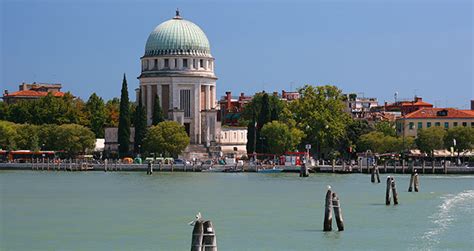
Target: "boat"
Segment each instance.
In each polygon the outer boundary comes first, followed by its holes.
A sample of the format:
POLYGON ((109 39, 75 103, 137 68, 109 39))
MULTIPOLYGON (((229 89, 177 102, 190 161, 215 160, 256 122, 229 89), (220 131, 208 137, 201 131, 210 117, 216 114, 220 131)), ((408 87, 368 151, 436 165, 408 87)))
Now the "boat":
POLYGON ((258 169, 257 172, 260 173, 279 173, 283 172, 284 169, 280 168, 277 168, 273 167, 275 168, 265 169, 258 169))

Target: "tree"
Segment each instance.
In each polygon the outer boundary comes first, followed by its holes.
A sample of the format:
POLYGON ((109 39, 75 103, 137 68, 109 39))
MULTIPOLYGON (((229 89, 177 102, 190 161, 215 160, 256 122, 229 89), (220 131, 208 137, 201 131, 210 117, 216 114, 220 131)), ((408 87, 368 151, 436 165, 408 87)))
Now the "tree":
POLYGON ((432 127, 428 128, 424 128, 419 130, 417 135, 416 142, 417 147, 423 152, 428 154, 432 157, 434 157, 434 150, 441 149, 445 148, 444 147, 444 139, 446 134, 446 130, 440 127, 432 127))
POLYGON ((20 101, 16 103, 9 106, 8 117, 8 121, 10 121, 16 123, 24 123, 31 122, 32 120, 32 115, 30 109, 30 107, 32 107, 30 102, 24 101, 20 101))
POLYGON ((127 81, 124 73, 121 92, 120 107, 119 116, 118 133, 119 155, 121 157, 127 156, 129 154, 130 136, 130 110, 129 112, 130 107, 128 94, 128 90, 127 81))
POLYGON ((17 133, 16 126, 14 123, 6 121, 0 121, 0 149, 8 150, 12 150, 16 149, 16 147, 15 138, 17 137, 17 133))
POLYGON ((359 140, 358 147, 358 152, 364 152, 369 150, 375 153, 390 153, 401 152, 405 150, 405 149, 409 149, 413 147, 414 140, 413 137, 405 137, 405 138, 387 135, 379 131, 372 131, 372 132, 362 135, 359 140))
POLYGON ((344 145, 348 146, 351 149, 340 149, 343 150, 353 150, 350 152, 355 153, 359 148, 359 140, 361 136, 370 132, 373 131, 373 127, 370 126, 366 120, 357 120, 351 119, 350 122, 347 127, 346 132, 346 141, 344 145))
POLYGON ((384 135, 391 136, 396 136, 396 129, 393 122, 386 121, 382 121, 375 124, 375 130, 384 134, 384 135))
POLYGON ((337 148, 346 148, 349 146, 340 146, 346 136, 346 127, 350 120, 350 116, 343 112, 345 106, 343 102, 344 97, 341 91, 337 87, 328 85, 315 87, 307 85, 299 90, 301 97, 288 105, 294 116, 298 128, 303 131, 306 136, 303 140, 303 143, 308 143, 314 145, 318 155, 321 157, 321 151, 328 153, 337 148))
POLYGON ((119 116, 120 104, 120 99, 116 98, 107 101, 105 105, 106 121, 106 127, 118 127, 119 116))
POLYGON ((256 152, 261 153, 266 153, 267 151, 267 146, 268 144, 266 138, 265 138, 261 135, 261 131, 264 125, 269 122, 271 121, 271 111, 269 97, 267 93, 263 93, 262 99, 261 102, 260 111, 257 118, 257 132, 256 136, 257 136, 256 152))
POLYGON ((56 133, 57 137, 57 141, 56 150, 63 150, 67 152, 70 157, 76 156, 79 153, 84 152, 88 149, 93 149, 95 145, 95 136, 93 132, 89 129, 83 126, 75 124, 64 124, 57 127, 57 131, 56 133))
POLYGON ((464 151, 473 149, 474 147, 474 128, 470 127, 455 127, 447 130, 447 131, 444 142, 446 148, 448 148, 453 147, 459 157, 460 153, 464 151), (454 139, 456 142, 456 144, 454 144, 454 139))
POLYGON ((167 156, 177 157, 189 144, 190 140, 183 126, 177 122, 173 121, 164 121, 155 126, 151 126, 148 130, 146 136, 144 140, 144 146, 145 150, 151 153, 158 153, 167 156))
POLYGON ((267 138, 268 149, 270 153, 280 155, 285 153, 286 151, 293 150, 299 145, 304 134, 302 131, 296 128, 290 128, 285 124, 281 122, 277 121, 273 121, 264 125, 261 131, 261 135, 267 138))
POLYGON ((104 138, 104 127, 106 120, 105 104, 102 98, 96 95, 96 93, 93 93, 89 98, 85 106, 87 111, 90 123, 90 127, 92 131, 93 131, 97 139, 98 138, 104 138))
POLYGON ((141 95, 139 95, 138 105, 137 106, 135 110, 134 123, 135 130, 134 141, 134 149, 135 153, 140 153, 140 149, 143 143, 143 140, 146 135, 147 125, 145 109, 143 106, 142 101, 141 95))
POLYGON ((156 125, 159 123, 164 121, 164 116, 163 111, 161 107, 160 97, 157 95, 155 97, 153 109, 152 120, 152 125, 156 125))
POLYGON ((39 126, 27 124, 18 124, 16 130, 17 130, 17 134, 15 138, 15 142, 17 149, 26 150, 30 150, 34 151, 39 150, 41 149, 41 145, 39 142, 39 135, 38 137, 39 126))
POLYGON ((248 153, 253 153, 257 150, 255 149, 256 129, 256 123, 255 119, 253 119, 249 121, 247 127, 247 141, 246 148, 248 153))
POLYGON ((7 103, 3 101, 0 101, 0 120, 7 120, 8 118, 8 108, 9 108, 7 103))

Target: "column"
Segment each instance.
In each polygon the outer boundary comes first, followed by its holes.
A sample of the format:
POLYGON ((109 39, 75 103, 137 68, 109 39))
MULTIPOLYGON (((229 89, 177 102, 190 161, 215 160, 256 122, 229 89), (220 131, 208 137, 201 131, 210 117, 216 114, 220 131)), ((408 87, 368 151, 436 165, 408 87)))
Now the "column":
POLYGON ((202 130, 201 117, 200 109, 201 95, 201 84, 196 84, 194 87, 194 112, 193 117, 194 123, 193 127, 195 128, 195 132, 194 132, 197 142, 195 143, 200 144, 201 144, 201 134, 202 130))
POLYGON ((146 85, 146 91, 147 99, 146 103, 147 119, 147 124, 150 125, 151 125, 152 121, 152 88, 151 84, 147 84, 149 85, 146 85))
POLYGON ((141 96, 142 106, 146 108, 146 92, 145 88, 146 88, 143 84, 140 88, 141 92, 141 96))
POLYGON ((206 85, 205 88, 205 100, 206 98, 205 102, 206 106, 205 107, 206 110, 209 110, 211 105, 210 89, 210 85, 206 85))
POLYGON ((177 61, 177 67, 178 69, 182 69, 183 67, 183 62, 182 58, 178 58, 177 61))

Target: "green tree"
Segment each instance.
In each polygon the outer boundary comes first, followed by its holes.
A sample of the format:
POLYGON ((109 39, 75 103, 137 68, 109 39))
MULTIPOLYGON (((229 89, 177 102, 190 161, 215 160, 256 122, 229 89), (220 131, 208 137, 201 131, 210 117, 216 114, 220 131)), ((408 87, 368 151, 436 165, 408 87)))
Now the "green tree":
POLYGON ((129 154, 130 136, 130 107, 128 94, 128 90, 127 81, 124 73, 121 92, 120 107, 119 115, 118 134, 119 154, 121 158, 129 154))
POLYGON ((8 115, 8 121, 10 121, 16 123, 27 123, 31 121, 32 121, 32 115, 30 109, 30 107, 32 107, 30 102, 25 101, 21 101, 16 103, 9 106, 8 115))
POLYGON ((375 124, 375 130, 379 132, 381 132, 385 135, 390 136, 396 136, 396 130, 395 126, 393 122, 386 121, 382 121, 375 124))
POLYGON ((134 149, 135 153, 140 153, 140 149, 143 143, 143 140, 146 135, 147 125, 145 109, 142 103, 141 92, 139 96, 138 104, 135 110, 134 123, 135 130, 134 141, 134 149))
POLYGON ((268 151, 268 143, 266 138, 262 135, 261 136, 261 131, 264 125, 269 122, 271 121, 271 111, 269 97, 267 93, 263 93, 262 99, 261 101, 260 112, 258 113, 257 122, 257 133, 256 135, 257 137, 256 152, 261 153, 267 153, 268 151))
POLYGON ((268 149, 270 153, 281 155, 290 150, 294 150, 300 143, 304 135, 302 131, 296 128, 290 128, 285 124, 281 122, 277 121, 273 121, 264 125, 261 131, 262 136, 266 137, 268 145, 268 149))
POLYGON ((73 157, 80 153, 84 153, 87 149, 92 150, 95 145, 95 135, 90 129, 80 125, 74 124, 64 124, 57 127, 56 137, 57 139, 56 148, 58 148, 54 150, 63 150, 67 152, 69 156, 73 157))
MULTIPOLYGON (((359 150, 359 140, 361 136, 370 132, 374 130, 373 127, 370 126, 366 120, 357 120, 351 119, 347 127, 346 132, 346 137, 345 141, 346 141, 344 145, 348 146, 352 151, 352 153, 354 153, 359 150)), ((350 149, 340 149, 346 151, 350 149)))
POLYGON ((4 101, 0 101, 0 120, 7 120, 8 118, 8 104, 5 102, 4 101))
POLYGON ((59 126, 54 124, 44 124, 39 126, 38 134, 39 142, 41 146, 44 144, 43 150, 63 150, 58 146, 58 142, 62 141, 58 137, 59 126))
POLYGON ((255 147, 256 141, 255 143, 256 135, 256 123, 255 119, 253 119, 249 121, 247 127, 247 143, 246 145, 247 153, 252 153, 252 154, 256 151, 255 147))
POLYGON ((343 102, 345 98, 337 87, 328 85, 315 87, 307 85, 299 90, 301 95, 300 99, 294 101, 289 104, 289 107, 294 116, 298 128, 303 131, 306 136, 302 143, 308 143, 316 146, 311 150, 315 150, 320 157, 322 152, 328 153, 338 148, 348 148, 348 146, 341 146, 346 136, 346 128, 350 120, 350 116, 343 112, 345 106, 343 102))
POLYGON ((428 154, 432 157, 434 157, 433 152, 435 150, 444 148, 444 139, 446 135, 446 130, 440 127, 431 127, 429 128, 424 128, 419 130, 417 135, 416 142, 417 147, 423 152, 428 154))
POLYGON ((146 136, 144 140, 144 147, 147 152, 158 154, 157 153, 167 156, 177 157, 189 144, 190 140, 183 126, 177 122, 173 121, 164 121, 155 126, 151 126, 148 130, 146 136))
POLYGON ((449 148, 453 147, 459 157, 461 152, 468 150, 474 149, 474 128, 470 127, 454 127, 449 129, 448 129, 445 137, 444 144, 445 142, 445 147, 449 149, 449 148), (454 139, 456 142, 455 146, 454 144, 454 139))
POLYGON ((35 125, 25 124, 18 124, 16 130, 17 130, 17 134, 15 138, 15 141, 17 149, 26 150, 31 150, 33 151, 40 150, 41 146, 39 142, 39 137, 38 135, 39 127, 35 125))
POLYGON ((11 122, 7 121, 1 121, 0 119, 0 149, 8 150, 12 150, 16 149, 16 144, 15 139, 17 136, 17 129, 15 124, 11 122))
POLYGON ((96 138, 104 138, 104 126, 106 121, 106 117, 105 106, 103 99, 94 93, 89 97, 89 98, 85 106, 88 114, 89 116, 90 126, 91 130, 95 133, 96 138))
POLYGON ((160 99, 158 95, 155 96, 155 97, 153 109, 152 120, 152 125, 156 125, 159 123, 164 121, 164 116, 163 111, 160 104, 161 104, 160 99))

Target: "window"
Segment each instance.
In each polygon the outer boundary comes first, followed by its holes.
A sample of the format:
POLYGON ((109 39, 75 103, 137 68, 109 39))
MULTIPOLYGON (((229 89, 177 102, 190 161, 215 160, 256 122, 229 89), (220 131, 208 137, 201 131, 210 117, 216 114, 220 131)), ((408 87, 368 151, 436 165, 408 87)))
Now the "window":
POLYGON ((422 122, 418 122, 417 128, 420 129, 422 129, 422 122))
POLYGON ((474 127, 474 122, 471 122, 471 127, 474 127))
POLYGON ((431 127, 432 123, 431 125, 431 122, 427 122, 427 128, 431 127))
POLYGON ((199 68, 203 68, 204 66, 204 65, 203 61, 204 63, 203 59, 200 59, 199 64, 199 68))
POLYGON ((187 89, 183 89, 185 90, 180 90, 180 109, 183 110, 184 110, 184 116, 185 118, 189 118, 191 115, 191 90, 187 89))
POLYGON ((458 122, 453 122, 453 127, 457 127, 458 126, 458 122))
POLYGON ((183 66, 184 68, 188 68, 188 59, 183 59, 183 66))
POLYGON ((174 68, 177 68, 178 64, 177 63, 177 59, 175 59, 174 62, 174 68))
POLYGON ((414 129, 414 122, 409 122, 409 129, 412 130, 414 129))
POLYGON ((193 59, 193 68, 197 68, 196 65, 196 59, 193 59))
POLYGON ((164 59, 164 68, 169 68, 169 59, 164 59))
POLYGON ((158 60, 156 59, 154 59, 154 64, 153 68, 156 69, 158 69, 158 60))
POLYGON ((444 128, 447 128, 445 129, 449 128, 449 122, 445 122, 444 124, 444 128))
POLYGON ((435 122, 435 126, 438 127, 440 126, 440 122, 435 122))
POLYGON ((467 126, 467 122, 463 122, 462 125, 462 126, 466 127, 467 126))

